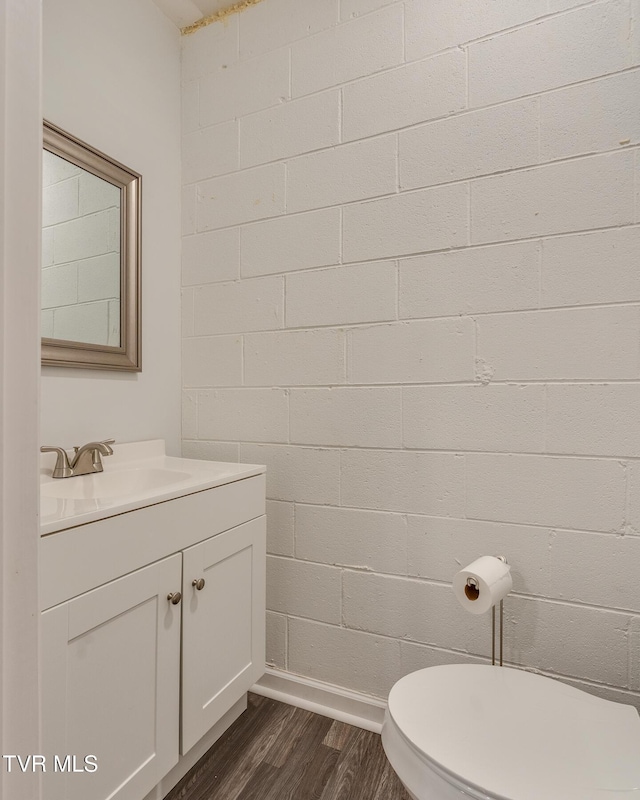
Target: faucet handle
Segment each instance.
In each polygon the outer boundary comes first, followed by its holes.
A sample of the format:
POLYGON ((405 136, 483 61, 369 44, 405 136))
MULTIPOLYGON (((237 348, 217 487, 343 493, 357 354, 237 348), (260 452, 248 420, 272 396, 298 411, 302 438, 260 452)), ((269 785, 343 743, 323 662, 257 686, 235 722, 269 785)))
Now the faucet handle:
POLYGON ((115 439, 108 439, 106 440, 95 440, 81 446, 82 447, 75 446, 73 447, 76 457, 80 451, 97 450, 104 456, 114 454, 110 445, 115 443, 115 439))
POLYGON ((67 452, 63 448, 54 446, 43 446, 39 449, 42 453, 51 452, 57 453, 57 458, 55 466, 52 473, 52 478, 64 478, 73 476, 73 471, 69 463, 67 452))

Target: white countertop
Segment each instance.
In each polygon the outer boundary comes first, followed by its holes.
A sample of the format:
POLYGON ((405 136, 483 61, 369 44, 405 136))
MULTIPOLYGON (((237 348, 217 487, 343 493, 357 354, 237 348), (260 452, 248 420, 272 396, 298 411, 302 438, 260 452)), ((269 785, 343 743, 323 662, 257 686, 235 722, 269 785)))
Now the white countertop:
POLYGON ((139 442, 113 444, 113 456, 103 457, 104 472, 91 475, 57 479, 50 477, 57 457, 51 453, 41 454, 40 534, 44 535, 91 522, 261 474, 266 472, 266 466, 179 458, 166 455, 164 439, 139 442))

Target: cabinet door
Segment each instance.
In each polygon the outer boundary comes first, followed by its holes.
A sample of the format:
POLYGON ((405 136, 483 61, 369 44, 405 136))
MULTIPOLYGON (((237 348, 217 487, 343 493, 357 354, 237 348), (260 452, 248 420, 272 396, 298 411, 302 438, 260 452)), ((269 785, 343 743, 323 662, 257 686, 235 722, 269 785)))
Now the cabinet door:
POLYGON ((181 555, 175 555, 96 589, 42 613, 43 685, 43 741, 47 769, 43 796, 50 800, 141 800, 178 760, 179 699, 180 605, 173 605, 166 599, 169 592, 179 591, 181 580, 181 555), (98 769, 93 772, 82 772, 86 755, 96 756, 98 769), (65 771, 55 771, 55 755, 65 771))
POLYGON ((261 676, 265 668, 265 604, 266 518, 262 516, 194 546, 183 552, 183 599, 182 692, 182 726, 181 753, 186 753, 261 676), (191 584, 202 579, 205 583, 200 591, 191 584))

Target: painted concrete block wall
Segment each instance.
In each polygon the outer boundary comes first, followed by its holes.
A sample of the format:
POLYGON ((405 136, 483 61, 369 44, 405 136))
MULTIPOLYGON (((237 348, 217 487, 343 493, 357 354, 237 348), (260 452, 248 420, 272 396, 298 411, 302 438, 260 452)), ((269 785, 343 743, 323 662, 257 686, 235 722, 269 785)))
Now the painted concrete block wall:
POLYGON ((432 664, 487 661, 490 619, 470 617, 459 608, 449 588, 457 569, 484 553, 505 554, 513 566, 515 591, 506 604, 507 661, 640 706, 640 421, 640 5, 626 0, 565 0, 425 2, 421 0, 269 0, 183 40, 183 452, 190 456, 268 464, 268 657, 278 668, 380 696, 404 673, 432 664))
MULTIPOLYGON (((180 451, 180 33, 151 0, 45 0, 43 7, 43 110, 47 120, 142 175, 142 372, 137 374, 50 367, 42 368, 41 442, 67 446, 112 436, 119 442, 163 437, 173 455, 180 451)), ((45 240, 43 250, 46 255, 49 242, 45 240)))

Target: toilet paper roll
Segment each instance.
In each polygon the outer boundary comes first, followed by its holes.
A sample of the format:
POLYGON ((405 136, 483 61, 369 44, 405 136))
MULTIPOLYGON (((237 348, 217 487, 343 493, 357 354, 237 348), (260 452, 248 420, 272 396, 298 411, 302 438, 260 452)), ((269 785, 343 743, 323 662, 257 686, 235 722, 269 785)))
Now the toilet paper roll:
POLYGON ((495 556, 482 556, 457 573, 453 579, 452 587, 455 595, 465 610, 473 614, 483 614, 504 598, 511 591, 513 583, 510 571, 510 566, 495 556))

